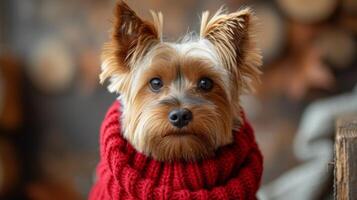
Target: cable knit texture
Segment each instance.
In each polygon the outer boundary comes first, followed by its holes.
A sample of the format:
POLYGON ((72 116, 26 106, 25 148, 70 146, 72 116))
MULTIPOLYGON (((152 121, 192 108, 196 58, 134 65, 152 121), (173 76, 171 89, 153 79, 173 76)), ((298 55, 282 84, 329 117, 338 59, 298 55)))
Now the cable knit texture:
POLYGON ((89 195, 89 200, 106 200, 110 199, 117 200, 137 200, 141 199, 164 200, 206 200, 210 199, 225 200, 232 199, 236 200, 241 199, 256 199, 256 193, 259 187, 262 173, 262 156, 256 144, 252 129, 248 122, 244 119, 244 123, 238 132, 234 133, 235 143, 219 148, 216 152, 214 157, 197 162, 170 162, 172 163, 159 162, 136 151, 121 135, 119 119, 120 117, 120 105, 116 101, 110 108, 102 125, 100 139, 100 154, 101 160, 97 168, 97 180, 89 195))

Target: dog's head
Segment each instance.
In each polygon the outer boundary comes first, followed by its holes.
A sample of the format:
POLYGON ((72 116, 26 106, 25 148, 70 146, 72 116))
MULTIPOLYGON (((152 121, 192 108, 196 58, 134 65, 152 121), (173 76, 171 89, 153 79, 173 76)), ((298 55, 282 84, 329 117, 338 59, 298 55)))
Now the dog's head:
POLYGON ((258 77, 260 73, 261 57, 254 40, 254 17, 250 9, 243 9, 229 14, 220 9, 213 17, 209 18, 209 12, 203 12, 201 25, 200 36, 189 36, 177 43, 164 42, 162 38, 163 14, 152 12, 153 18, 153 23, 141 19, 123 1, 119 1, 116 8, 114 24, 111 40, 106 44, 103 51, 101 81, 110 80, 108 87, 110 91, 119 93, 122 104, 122 119, 123 136, 139 151, 158 160, 169 161, 180 159, 189 160, 199 159, 211 155, 218 147, 231 143, 233 138, 232 129, 239 128, 241 111, 239 97, 243 93, 251 91, 253 84, 258 81, 258 77))

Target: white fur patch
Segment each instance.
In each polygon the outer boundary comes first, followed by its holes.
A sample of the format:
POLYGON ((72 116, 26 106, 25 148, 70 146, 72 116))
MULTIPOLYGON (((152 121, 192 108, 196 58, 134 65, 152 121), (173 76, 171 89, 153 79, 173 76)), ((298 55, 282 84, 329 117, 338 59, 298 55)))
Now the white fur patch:
POLYGON ((206 39, 197 39, 199 40, 190 39, 189 41, 185 41, 182 43, 167 43, 179 52, 179 54, 188 56, 204 58, 211 60, 214 64, 215 67, 221 67, 221 64, 220 59, 212 43, 210 42, 206 39))

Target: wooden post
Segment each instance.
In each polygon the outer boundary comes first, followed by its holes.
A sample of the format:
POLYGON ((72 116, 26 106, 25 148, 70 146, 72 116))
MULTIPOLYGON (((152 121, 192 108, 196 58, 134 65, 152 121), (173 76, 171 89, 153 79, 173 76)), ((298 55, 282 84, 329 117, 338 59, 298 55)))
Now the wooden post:
POLYGON ((337 120, 335 143, 335 154, 334 187, 334 195, 336 200, 357 200, 357 116, 353 117, 344 118, 337 120))

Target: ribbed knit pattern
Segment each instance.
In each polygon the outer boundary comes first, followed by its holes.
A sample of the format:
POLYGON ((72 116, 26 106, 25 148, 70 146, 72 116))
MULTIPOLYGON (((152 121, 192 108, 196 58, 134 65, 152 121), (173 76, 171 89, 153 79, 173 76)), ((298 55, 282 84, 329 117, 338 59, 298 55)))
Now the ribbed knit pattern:
POLYGON ((220 148, 216 151, 215 156, 205 160, 197 162, 159 162, 136 151, 121 135, 119 119, 120 115, 119 103, 115 102, 110 108, 102 125, 100 139, 100 152, 101 160, 97 168, 97 173, 98 179, 93 187, 88 199, 93 200, 106 200, 110 199, 117 200, 137 200, 141 199, 164 200, 203 200, 214 199, 221 200, 256 199, 256 193, 259 187, 262 173, 262 156, 256 144, 252 129, 248 122, 244 119, 244 123, 239 132, 234 133, 234 143, 220 148))

